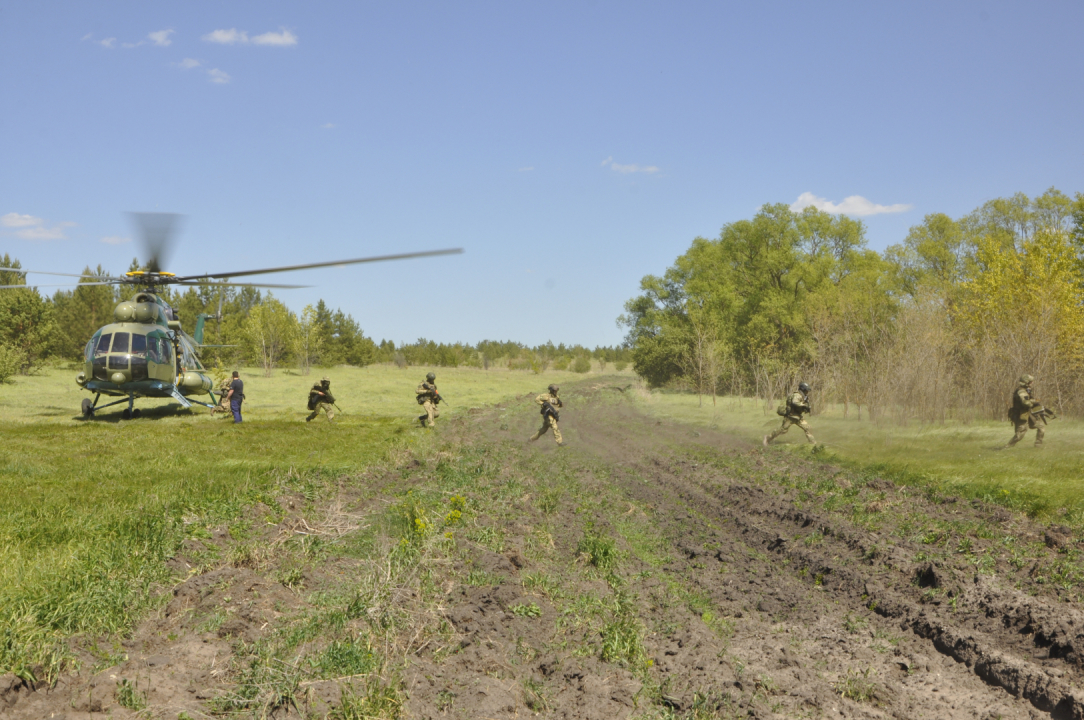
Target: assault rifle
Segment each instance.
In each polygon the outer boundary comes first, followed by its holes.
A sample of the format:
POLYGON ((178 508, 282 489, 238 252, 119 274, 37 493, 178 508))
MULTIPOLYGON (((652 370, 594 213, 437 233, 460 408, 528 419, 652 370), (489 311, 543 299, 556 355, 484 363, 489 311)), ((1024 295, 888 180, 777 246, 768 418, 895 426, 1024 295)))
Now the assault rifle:
POLYGON ((550 402, 544 402, 542 405, 541 414, 545 417, 547 416, 552 417, 555 422, 559 422, 559 412, 550 402))
POLYGON ((1054 409, 1043 406, 1039 406, 1038 408, 1032 408, 1031 415, 1044 418, 1046 420, 1050 420, 1057 419, 1057 414, 1054 409))
POLYGON ((434 400, 434 404, 437 405, 441 403, 446 401, 443 395, 438 392, 433 393, 434 400))

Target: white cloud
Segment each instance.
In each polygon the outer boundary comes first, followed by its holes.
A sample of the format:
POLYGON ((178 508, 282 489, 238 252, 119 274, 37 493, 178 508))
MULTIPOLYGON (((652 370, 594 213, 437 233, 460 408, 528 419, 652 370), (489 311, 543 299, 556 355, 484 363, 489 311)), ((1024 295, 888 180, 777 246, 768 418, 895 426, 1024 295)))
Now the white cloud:
POLYGON ((841 202, 837 204, 808 192, 803 192, 789 208, 793 211, 800 211, 807 207, 813 207, 834 214, 844 214, 858 216, 868 216, 904 212, 913 208, 912 204, 901 204, 883 205, 874 203, 861 196, 856 195, 848 196, 841 202))
POLYGON ((127 243, 131 241, 131 238, 124 237, 118 236, 108 236, 100 238, 100 242, 107 244, 114 245, 118 245, 127 243))
POLYGON ((15 235, 20 238, 30 240, 43 240, 66 239, 64 228, 76 225, 71 222, 62 222, 46 228, 46 222, 43 218, 11 212, 0 217, 0 225, 11 228, 16 228, 15 235))
POLYGON ((248 44, 285 47, 297 45, 299 40, 292 32, 284 28, 280 28, 281 32, 268 32, 249 38, 247 31, 233 29, 218 29, 201 37, 204 41, 227 45, 240 44, 248 44))
POLYGON ((333 123, 329 122, 319 126, 323 129, 333 129, 337 127, 337 125, 333 123))
POLYGON ((517 172, 529 172, 534 170, 534 166, 527 166, 519 168, 517 172))
POLYGON ((181 62, 173 64, 183 69, 192 69, 201 66, 201 62, 195 59, 191 58, 184 58, 181 62))
POLYGON ((204 41, 222 44, 248 43, 247 33, 234 28, 229 30, 218 29, 201 37, 204 41))
POLYGON ((613 170, 619 173, 626 174, 642 172, 643 173, 652 174, 660 171, 660 168, 656 166, 643 166, 636 164, 619 164, 613 161, 612 156, 601 162, 601 166, 608 166, 613 170))
POLYGON ((96 42, 102 46, 108 49, 113 49, 115 45, 116 41, 115 37, 111 38, 107 38, 96 42))
POLYGON ((261 45, 284 46, 292 46, 297 44, 297 38, 292 32, 280 27, 281 33, 269 32, 253 37, 251 41, 254 44, 261 45))
POLYGON ((169 36, 175 31, 171 29, 163 30, 149 33, 148 37, 155 45, 164 47, 170 45, 172 41, 169 36))
POLYGON ((7 227, 24 227, 40 225, 44 222, 42 218, 26 215, 22 215, 12 212, 0 217, 0 225, 7 227))
POLYGON ((228 84, 231 78, 230 78, 229 74, 219 69, 215 68, 208 71, 209 78, 210 82, 218 84, 228 84))

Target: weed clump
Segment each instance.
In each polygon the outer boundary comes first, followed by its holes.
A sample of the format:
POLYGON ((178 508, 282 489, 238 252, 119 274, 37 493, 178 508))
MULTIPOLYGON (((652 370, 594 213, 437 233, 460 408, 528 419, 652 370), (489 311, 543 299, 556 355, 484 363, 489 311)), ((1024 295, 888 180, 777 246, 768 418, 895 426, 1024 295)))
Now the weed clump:
POLYGON ((596 533, 593 527, 589 526, 577 546, 577 550, 590 564, 603 571, 611 570, 617 565, 618 555, 614 539, 596 533))

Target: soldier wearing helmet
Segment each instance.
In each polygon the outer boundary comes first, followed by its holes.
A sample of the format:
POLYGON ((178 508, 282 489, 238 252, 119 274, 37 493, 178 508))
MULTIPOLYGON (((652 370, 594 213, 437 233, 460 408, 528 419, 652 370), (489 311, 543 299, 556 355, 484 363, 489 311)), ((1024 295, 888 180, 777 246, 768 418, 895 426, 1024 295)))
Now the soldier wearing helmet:
POLYGON ((330 377, 324 376, 320 382, 314 384, 309 392, 307 408, 311 411, 310 415, 306 417, 306 422, 310 422, 318 416, 321 410, 329 422, 335 417, 334 407, 335 399, 330 390, 330 377))
POLYGON ((558 425, 559 417, 558 409, 562 407, 562 403, 558 396, 559 386, 552 384, 548 386, 548 392, 537 396, 536 403, 540 406, 543 420, 541 428, 529 439, 530 443, 537 440, 549 430, 552 429, 555 440, 558 446, 563 446, 563 439, 558 425))
POLYGON ((1035 443, 1036 447, 1042 446, 1045 432, 1046 420, 1046 412, 1041 403, 1032 393, 1033 376, 1025 374, 1019 378, 1011 398, 1012 405, 1009 411, 1009 417, 1015 428, 1014 436, 1010 439, 1005 448, 1012 447, 1024 438, 1030 428, 1036 430, 1035 443))
POLYGON ((804 382, 799 382, 798 390, 790 395, 784 404, 776 412, 783 417, 781 427, 769 435, 764 436, 762 445, 766 446, 779 436, 785 434, 791 425, 796 425, 802 429, 808 441, 815 444, 815 440, 808 425, 803 416, 811 412, 811 407, 808 397, 811 390, 810 386, 804 382))
POLYGON ((434 427, 436 418, 439 417, 439 411, 437 407, 441 399, 435 383, 436 377, 435 373, 431 372, 427 374, 425 381, 418 386, 416 393, 416 399, 419 405, 423 406, 425 413, 418 418, 421 423, 422 427, 434 427))

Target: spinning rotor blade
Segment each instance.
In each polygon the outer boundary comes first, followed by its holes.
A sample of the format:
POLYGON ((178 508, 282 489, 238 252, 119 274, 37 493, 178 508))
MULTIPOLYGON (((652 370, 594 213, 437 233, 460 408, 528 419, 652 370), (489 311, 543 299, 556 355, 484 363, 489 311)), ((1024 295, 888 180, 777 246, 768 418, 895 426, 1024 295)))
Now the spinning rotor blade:
POLYGON ((187 276, 176 278, 177 281, 184 281, 202 278, 229 278, 253 275, 347 265, 354 264, 426 257, 463 253, 463 248, 448 249, 389 255, 300 265, 264 269, 212 274, 208 273, 197 276, 187 276))
POLYGON ((24 288, 51 287, 80 287, 102 285, 110 285, 117 284, 114 282, 92 282, 88 283, 82 283, 74 284, 70 283, 54 285, 50 284, 44 285, 31 284, 17 285, 0 285, 0 289, 24 288))
POLYGON ((142 240, 147 257, 147 271, 154 273, 161 272, 177 229, 179 228, 180 215, 172 213, 129 213, 138 233, 142 240))
POLYGON ((178 281, 170 284, 190 286, 198 286, 202 285, 212 287, 246 287, 269 288, 293 289, 313 287, 306 285, 274 284, 240 283, 226 282, 206 282, 178 281))
POLYGON ((116 278, 109 275, 99 275, 75 274, 51 272, 17 269, 0 268, 0 272, 11 272, 24 275, 29 274, 39 274, 66 277, 72 277, 108 281, 123 282, 122 278, 116 278))

